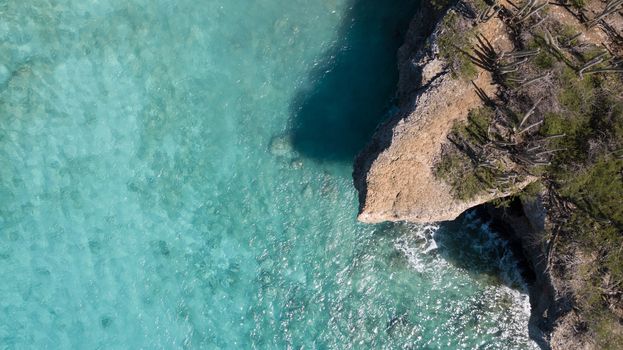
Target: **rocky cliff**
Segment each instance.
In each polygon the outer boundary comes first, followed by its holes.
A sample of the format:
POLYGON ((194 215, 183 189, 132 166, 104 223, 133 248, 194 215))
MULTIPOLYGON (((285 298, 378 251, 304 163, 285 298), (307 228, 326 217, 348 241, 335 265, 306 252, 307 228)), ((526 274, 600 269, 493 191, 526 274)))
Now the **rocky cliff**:
MULTIPOLYGON (((390 120, 380 126, 369 145, 356 158, 354 170, 354 182, 360 196, 360 207, 359 220, 368 223, 387 221, 427 222, 452 220, 468 209, 495 199, 508 196, 510 192, 492 191, 467 200, 460 200, 453 197, 450 185, 434 176, 434 165, 441 155, 441 149, 455 121, 466 119, 469 111, 482 105, 483 101, 474 86, 478 86, 486 95, 494 95, 497 88, 493 83, 491 73, 479 68, 474 81, 457 78, 448 68, 447 62, 439 55, 438 37, 445 29, 442 21, 431 27, 427 39, 422 40, 422 32, 428 28, 420 22, 425 17, 421 13, 416 20, 400 53, 400 81, 399 91, 401 112, 390 120)), ((501 50, 511 49, 511 45, 501 20, 496 18, 474 26, 479 32, 488 37, 493 46, 501 50)), ((526 179, 514 189, 519 191, 533 179, 526 179)))
MULTIPOLYGON (((368 223, 388 221, 430 222, 452 220, 468 209, 517 193, 536 180, 546 185, 537 195, 514 200, 514 211, 485 205, 493 219, 503 227, 508 239, 513 242, 532 270, 533 278, 530 284, 532 311, 530 333, 542 348, 565 349, 619 348, 623 337, 623 273, 620 268, 621 250, 609 247, 619 247, 621 243, 621 193, 623 178, 613 178, 623 173, 622 136, 615 131, 623 127, 623 113, 616 107, 623 102, 621 75, 623 71, 623 1, 543 2, 528 0, 516 4, 505 0, 490 3, 468 0, 437 10, 427 2, 413 21, 405 43, 399 53, 400 76, 398 90, 399 112, 379 126, 373 138, 355 160, 353 178, 359 194, 359 220, 368 223), (467 135, 465 144, 452 147, 473 146, 483 152, 496 147, 502 152, 492 153, 494 158, 507 154, 527 171, 509 186, 489 186, 468 197, 457 196, 454 187, 435 173, 457 121, 466 121, 471 111, 485 106, 494 115, 481 135, 467 135), (450 61, 453 57, 441 52, 448 26, 447 18, 460 17, 458 29, 473 32, 479 43, 468 44, 474 51, 457 48, 453 53, 468 56, 476 65, 469 78, 458 76, 450 61), (550 140, 563 138, 564 142, 551 144, 550 140), (551 156, 569 150, 568 155, 551 156)), ((491 165, 490 159, 472 159, 477 167, 491 165)), ((470 147, 465 147, 461 152, 470 153, 470 147)))

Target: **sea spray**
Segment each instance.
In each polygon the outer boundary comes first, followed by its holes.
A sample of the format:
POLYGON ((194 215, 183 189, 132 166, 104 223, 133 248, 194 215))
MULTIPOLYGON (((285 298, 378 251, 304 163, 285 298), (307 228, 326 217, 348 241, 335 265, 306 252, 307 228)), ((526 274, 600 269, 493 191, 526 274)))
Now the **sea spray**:
MULTIPOLYGON (((403 254, 412 269, 434 283, 432 288, 440 288, 449 293, 454 293, 456 287, 453 282, 448 283, 443 276, 450 271, 460 274, 464 273, 480 282, 485 280, 486 286, 472 297, 467 298, 469 311, 454 309, 451 318, 455 327, 471 326, 486 334, 508 339, 510 344, 520 347, 521 342, 516 342, 516 337, 526 329, 530 315, 530 306, 526 283, 522 278, 517 262, 507 242, 490 228, 490 223, 477 216, 476 211, 470 211, 458 220, 462 225, 458 231, 453 226, 450 232, 446 224, 404 224, 403 234, 394 239, 394 248, 403 254), (468 259, 457 262, 458 249, 464 251, 467 256, 478 255, 481 259, 468 259), (481 277, 483 273, 491 277, 484 280, 481 277), (491 324, 490 329, 484 324, 491 324), (471 319, 465 322, 466 317, 471 319)), ((528 348, 536 348, 536 344, 531 343, 528 348)), ((440 310, 448 306, 437 305, 440 310)), ((448 331, 456 331, 453 327, 448 331)))
POLYGON ((427 268, 431 268, 431 264, 425 262, 426 260, 430 261, 433 256, 431 253, 438 247, 433 234, 439 229, 439 225, 429 225, 407 224, 408 227, 411 234, 400 237, 396 239, 394 245, 395 249, 403 253, 411 266, 418 272, 424 272, 427 268))

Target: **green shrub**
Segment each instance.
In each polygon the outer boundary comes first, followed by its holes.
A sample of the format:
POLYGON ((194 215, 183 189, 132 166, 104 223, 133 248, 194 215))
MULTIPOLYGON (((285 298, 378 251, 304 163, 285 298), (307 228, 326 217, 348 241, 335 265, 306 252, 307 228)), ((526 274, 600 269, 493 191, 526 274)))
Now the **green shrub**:
POLYGON ((471 1, 474 6, 476 11, 481 12, 489 8, 490 4, 485 0, 471 0, 471 1))
POLYGON ((460 54, 459 56, 455 57, 454 62, 455 62, 455 66, 453 70, 453 76, 465 80, 472 80, 476 78, 478 72, 476 67, 466 55, 460 54))
POLYGON ((451 185, 454 197, 461 200, 469 200, 475 197, 491 186, 493 179, 493 174, 485 168, 475 168, 469 158, 459 152, 452 152, 454 153, 444 154, 434 170, 435 177, 442 179, 451 185))
MULTIPOLYGON (((535 56, 531 61, 530 59, 530 64, 536 68, 536 70, 542 73, 553 68, 558 62, 558 58, 553 55, 548 48, 548 47, 543 39, 539 37, 535 37, 528 42, 526 48, 531 50, 535 49, 539 49, 540 53, 535 56)), ((544 36, 541 33, 540 36, 544 36)))
MULTIPOLYGON (((566 202, 569 211, 552 208, 551 219, 561 225, 561 231, 554 234, 559 238, 555 249, 558 254, 564 252, 579 259, 574 266, 580 266, 571 278, 580 283, 571 288, 581 317, 598 349, 618 348, 623 342, 623 324, 613 313, 611 303, 615 303, 619 309, 623 308, 622 300, 611 300, 603 288, 614 288, 619 291, 623 288, 623 179, 623 84, 620 74, 586 74, 580 79, 577 69, 604 51, 598 46, 579 48, 577 34, 580 29, 570 25, 548 23, 549 30, 559 43, 560 50, 547 46, 548 35, 544 32, 529 35, 523 44, 530 49, 541 48, 541 52, 531 60, 527 69, 518 71, 516 78, 550 73, 553 88, 548 90, 547 100, 553 100, 550 111, 543 114, 541 106, 535 114, 543 117, 543 123, 539 131, 541 137, 561 135, 565 136, 548 139, 546 147, 555 152, 550 166, 538 168, 543 179, 526 187, 519 195, 523 199, 532 199, 544 190, 544 183, 566 202)), ((507 171, 501 161, 498 169, 479 167, 468 156, 456 149, 445 152, 435 169, 435 175, 452 186, 454 196, 464 201, 495 187, 495 179, 507 171)), ((440 55, 449 62, 454 75, 462 79, 469 79, 477 74, 476 67, 462 51, 470 52, 471 30, 464 30, 457 14, 446 17, 445 28, 439 39, 440 55)), ((480 108, 470 112, 467 122, 455 124, 451 133, 472 145, 481 145, 487 138, 487 131, 494 115, 492 109, 480 108)), ((583 8, 587 4, 585 0, 571 0, 575 8, 583 8)), ((539 91, 527 93, 533 101, 539 91)), ((514 99, 512 107, 524 102, 514 99)), ((553 231, 544 234, 553 237, 553 231)))
MULTIPOLYGON (((496 172, 502 172, 504 169, 492 169, 483 167, 479 167, 475 164, 464 154, 456 149, 443 154, 435 169, 435 176, 442 179, 452 186, 454 197, 463 200, 469 200, 482 193, 487 189, 493 188, 496 172)), ((493 110, 487 107, 482 107, 470 111, 467 122, 457 122, 453 125, 452 132, 455 136, 473 144, 482 144, 486 138, 486 131, 493 118, 493 110)))
POLYGON ((467 122, 456 122, 453 126, 452 131, 453 133, 470 142, 476 144, 481 144, 487 139, 487 130, 494 117, 494 113, 492 109, 488 107, 481 107, 469 111, 467 122))
POLYGON ((580 279, 584 284, 576 291, 578 303, 591 331, 601 348, 613 348, 613 343, 607 339, 622 340, 620 333, 617 339, 611 328, 618 324, 610 312, 602 291, 604 276, 608 276, 609 285, 623 285, 623 234, 623 207, 620 202, 623 197, 623 160, 604 157, 582 172, 569 177, 559 193, 577 206, 563 229, 571 235, 571 243, 590 256, 594 257, 597 261, 584 263, 580 270, 580 279))
POLYGON ((616 350, 620 348, 623 343, 623 335, 621 332, 621 326, 619 320, 606 311, 605 313, 601 313, 599 318, 592 322, 592 328, 594 329, 597 348, 604 350, 616 350))
POLYGON ((623 160, 619 159, 608 159, 599 161, 588 169, 582 174, 575 174, 571 177, 572 181, 568 182, 561 190, 561 194, 568 198, 583 210, 588 213, 590 217, 611 222, 616 226, 623 226, 623 206, 621 202, 623 198, 623 160))
POLYGON ((548 69, 552 68, 557 61, 549 52, 545 51, 541 51, 534 59, 534 62, 535 66, 541 69, 548 69))
POLYGON ((433 7, 437 10, 441 10, 445 8, 449 5, 450 1, 451 0, 431 0, 431 3, 433 7))
POLYGON ((471 50, 470 43, 470 39, 473 34, 472 30, 463 30, 460 26, 460 19, 458 14, 451 12, 444 19, 442 25, 443 29, 438 39, 439 54, 448 64, 451 70, 453 77, 467 80, 471 80, 475 78, 477 74, 476 66, 472 63, 470 59, 464 52, 471 50))
POLYGON ((583 80, 578 79, 577 73, 566 66, 561 75, 560 80, 561 91, 559 97, 560 103, 570 112, 580 116, 590 114, 591 109, 594 105, 595 97, 595 80, 594 76, 586 76, 583 80))
POLYGON ((535 200, 538 196, 540 194, 544 191, 544 187, 542 182, 540 181, 534 181, 528 185, 519 193, 519 197, 524 201, 531 201, 535 200))

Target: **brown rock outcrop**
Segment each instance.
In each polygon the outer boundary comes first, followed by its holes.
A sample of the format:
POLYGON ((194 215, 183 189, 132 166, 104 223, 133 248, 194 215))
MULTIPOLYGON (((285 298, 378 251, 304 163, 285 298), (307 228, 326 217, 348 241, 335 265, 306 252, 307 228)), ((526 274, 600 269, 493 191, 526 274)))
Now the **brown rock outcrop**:
MULTIPOLYGON (((473 85, 475 84, 491 97, 496 91, 490 72, 479 70, 477 78, 472 82, 454 77, 438 54, 436 39, 443 29, 443 24, 438 24, 425 44, 418 36, 411 35, 401 52, 402 60, 399 93, 402 113, 380 126, 372 140, 355 161, 354 177, 355 185, 359 192, 360 206, 359 220, 368 223, 387 221, 427 222, 452 220, 469 208, 511 194, 500 192, 491 192, 480 195, 468 201, 461 201, 453 197, 451 186, 433 175, 434 164, 441 154, 441 145, 447 141, 447 136, 456 120, 466 119, 469 111, 483 105, 473 85), (407 50, 414 54, 409 58, 407 50)), ((502 22, 496 18, 475 27, 497 48, 503 50, 511 47, 502 22)), ((532 180, 528 178, 518 189, 528 184, 532 180)))
MULTIPOLYGON (((400 74, 398 93, 400 111, 396 116, 379 126, 372 140, 355 160, 353 175, 355 186, 359 193, 359 220, 368 223, 387 221, 427 222, 452 220, 468 209, 513 193, 482 191, 482 195, 467 201, 458 200, 453 195, 452 187, 434 176, 434 168, 442 153, 442 147, 455 122, 466 119, 470 110, 481 106, 482 102, 471 82, 453 76, 444 60, 440 58, 438 43, 446 28, 441 13, 424 4, 423 10, 414 20, 406 41, 398 55, 400 74)), ((529 329, 530 336, 544 349, 589 349, 600 348, 600 344, 619 344, 606 337, 595 336, 595 328, 591 330, 578 300, 579 291, 586 286, 586 275, 582 270, 596 265, 596 254, 588 254, 574 243, 559 249, 560 221, 567 214, 556 216, 556 209, 567 207, 550 187, 546 186, 536 197, 519 196, 510 203, 511 209, 503 209, 490 205, 482 206, 502 230, 504 236, 515 248, 514 252, 527 267, 531 310, 529 329)), ((548 6, 546 31, 561 28, 573 33, 582 33, 572 37, 581 45, 603 46, 613 55, 621 55, 620 32, 623 27, 623 16, 611 16, 604 20, 605 28, 586 28, 586 23, 580 18, 593 18, 603 11, 604 2, 591 1, 582 9, 560 6, 548 6)), ((524 37, 514 30, 512 44, 506 26, 496 17, 476 26, 467 14, 459 24, 468 29, 474 29, 488 39, 498 52, 523 49, 531 36, 524 37)), ((498 91, 489 72, 480 69, 473 83, 489 96, 508 97, 509 90, 498 91)), ((601 322, 599 333, 605 334, 602 328, 605 323, 613 336, 621 337, 621 309, 609 300, 611 293, 601 295, 615 316, 610 324, 601 322)), ((532 84, 529 90, 530 100, 534 101, 543 95, 556 95, 558 90, 543 92, 556 86, 549 85, 537 90, 532 84)), ((560 108, 558 98, 549 100, 548 109, 555 111, 560 108)), ((523 183, 515 184, 514 191, 519 191, 536 178, 527 178, 523 183)), ((503 0, 504 8, 509 9, 517 6, 503 0)), ((603 279, 608 286, 610 277, 606 274, 603 279)), ((499 16, 508 20, 513 13, 499 16)), ((544 39, 552 41, 555 48, 557 39, 544 39)), ((459 10, 459 4, 449 11, 459 10)))

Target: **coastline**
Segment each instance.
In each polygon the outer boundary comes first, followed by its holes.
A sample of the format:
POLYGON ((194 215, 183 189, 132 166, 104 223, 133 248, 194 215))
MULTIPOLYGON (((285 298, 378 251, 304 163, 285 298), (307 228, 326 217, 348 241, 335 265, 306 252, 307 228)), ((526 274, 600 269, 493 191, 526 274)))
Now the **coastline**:
MULTIPOLYGON (((542 189, 534 195, 518 196, 525 187, 540 179, 530 174, 522 177, 505 190, 489 190, 465 199, 454 196, 452 186, 435 175, 435 168, 444 154, 444 147, 457 122, 465 122, 472 111, 486 105, 488 97, 504 94, 495 73, 479 66, 471 79, 462 79, 453 74, 449 63, 439 51, 445 34, 449 31, 448 22, 452 16, 460 17, 458 27, 478 32, 490 46, 499 52, 517 52, 523 41, 507 28, 508 13, 497 16, 502 6, 486 20, 482 21, 472 0, 436 8, 425 2, 412 21, 405 43, 398 52, 399 81, 397 92, 399 112, 378 127, 372 139, 354 160, 353 181, 359 195, 359 221, 366 223, 401 221, 421 223, 453 220, 470 208, 475 208, 481 215, 490 217, 498 229, 514 248, 514 253, 529 271, 525 271, 531 305, 529 332, 531 338, 543 349, 596 348, 594 335, 576 329, 586 321, 577 311, 577 302, 573 293, 573 272, 565 270, 564 259, 553 252, 557 236, 551 232, 558 224, 549 209, 559 195, 542 189), (491 202, 504 201, 510 208, 500 208, 491 202)), ((557 25, 580 26, 587 21, 571 16, 561 6, 548 14, 557 25)), ((598 30, 589 26, 582 37, 585 43, 594 44, 606 39, 598 30)), ((584 265, 588 260, 576 251, 570 254, 584 265)), ((539 113, 548 112, 546 106, 539 113)))
MULTIPOLYGON (((469 199, 458 199, 453 196, 450 186, 434 174, 434 166, 440 157, 441 145, 445 143, 454 123, 467 118, 468 111, 483 105, 479 92, 472 87, 477 85, 486 95, 494 95, 497 90, 492 74, 481 69, 473 80, 457 79, 447 67, 448 61, 440 56, 439 40, 446 28, 443 22, 447 17, 456 13, 455 9, 438 9, 424 6, 413 22, 405 43, 400 49, 398 62, 400 75, 398 89, 399 113, 378 127, 374 137, 355 160, 353 175, 355 186, 359 192, 360 204, 358 220, 368 223, 387 221, 431 222, 452 220, 468 209, 497 199, 506 197, 522 189, 533 181, 534 177, 528 177, 516 183, 513 189, 481 193, 469 199), (437 19, 434 23, 426 21, 419 23, 420 18, 437 19), (428 33, 425 40, 420 33, 428 33)), ((489 36, 494 45, 506 48, 511 46, 510 37, 504 33, 502 21, 496 19, 479 25, 479 29, 489 36)))
MULTIPOLYGON (((479 215, 490 218, 503 237, 509 241, 515 255, 520 261, 520 265, 529 269, 522 272, 527 283, 531 307, 531 315, 529 325, 529 335, 540 347, 546 349, 550 348, 548 338, 552 330, 554 321, 543 316, 546 310, 554 309, 553 297, 554 293, 550 277, 542 263, 542 253, 534 247, 525 239, 526 235, 520 233, 526 229, 531 229, 529 237, 540 234, 531 227, 529 218, 521 211, 510 221, 506 213, 487 203, 494 198, 483 198, 471 203, 464 203, 450 213, 437 217, 426 217, 422 220, 415 216, 395 213, 376 215, 362 215, 368 190, 366 180, 373 163, 390 145, 396 135, 395 128, 412 113, 422 94, 431 90, 431 83, 445 75, 450 77, 450 72, 426 73, 426 66, 433 60, 436 41, 439 31, 443 30, 441 23, 452 7, 437 9, 428 3, 424 3, 412 21, 405 42, 398 51, 399 82, 397 93, 400 112, 393 117, 379 125, 372 140, 357 157, 354 162, 353 179, 359 194, 360 203, 358 219, 363 222, 398 221, 419 222, 452 220, 470 208, 476 207, 479 215)), ((505 197, 510 194, 506 193, 496 197, 505 197)), ((445 137, 444 132, 438 140, 445 137)), ((432 63, 440 67, 441 63, 432 63)))

